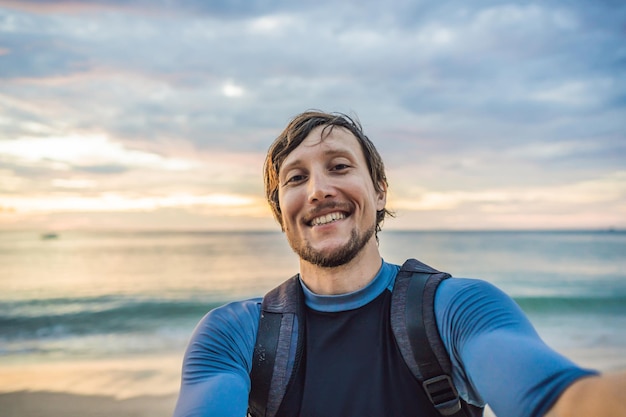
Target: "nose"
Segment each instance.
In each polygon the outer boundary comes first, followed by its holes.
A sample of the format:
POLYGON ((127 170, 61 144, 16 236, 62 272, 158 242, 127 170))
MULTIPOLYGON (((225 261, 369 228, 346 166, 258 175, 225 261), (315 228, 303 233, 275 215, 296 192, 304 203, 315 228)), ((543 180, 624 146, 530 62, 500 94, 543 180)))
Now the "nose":
POLYGON ((335 189, 332 180, 329 176, 322 172, 310 173, 308 185, 308 201, 311 203, 321 201, 327 198, 333 197, 335 194, 335 189))

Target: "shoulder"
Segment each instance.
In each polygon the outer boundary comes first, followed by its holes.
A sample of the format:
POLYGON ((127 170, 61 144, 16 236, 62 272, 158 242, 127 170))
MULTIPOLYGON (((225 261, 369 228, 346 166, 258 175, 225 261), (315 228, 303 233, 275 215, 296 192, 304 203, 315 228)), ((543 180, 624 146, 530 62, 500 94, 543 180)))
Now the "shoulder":
POLYGON ((214 321, 221 323, 228 323, 234 321, 240 322, 252 319, 258 321, 262 299, 261 297, 238 301, 233 301, 211 310, 204 316, 202 320, 207 322, 214 321))
POLYGON ((509 295, 494 285, 484 280, 464 278, 449 278, 440 284, 435 297, 435 312, 440 331, 444 333, 451 332, 461 332, 467 337, 475 336, 482 331, 491 331, 497 328, 507 327, 534 332, 531 325, 523 311, 509 295))
POLYGON ((443 301, 455 301, 460 298, 461 299, 479 295, 498 298, 511 298, 500 289, 494 285, 484 280, 471 278, 459 278, 454 277, 441 281, 436 296, 443 301))
POLYGON ((199 322, 194 332, 194 336, 199 335, 215 336, 217 334, 229 333, 244 334, 251 334, 255 337, 258 326, 262 298, 254 298, 241 301, 231 302, 211 310, 199 322))
POLYGON ((493 284, 483 280, 466 278, 451 278, 441 282, 437 291, 435 298, 435 308, 438 314, 454 311, 461 310, 466 313, 470 313, 474 311, 497 310, 506 309, 517 314, 523 314, 522 311, 513 299, 502 290, 493 284))
POLYGON ((234 366, 246 373, 251 369, 251 360, 255 342, 260 312, 261 298, 255 298, 242 301, 232 302, 212 310, 205 315, 196 326, 186 352, 186 363, 193 364, 198 367, 210 366, 225 367, 228 363, 228 367, 234 366))

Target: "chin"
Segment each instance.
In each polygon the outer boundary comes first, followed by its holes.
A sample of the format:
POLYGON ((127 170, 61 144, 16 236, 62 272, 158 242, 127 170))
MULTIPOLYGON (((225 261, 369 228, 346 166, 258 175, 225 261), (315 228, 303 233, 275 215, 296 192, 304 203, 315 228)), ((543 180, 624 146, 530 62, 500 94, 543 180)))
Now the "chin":
POLYGON ((350 234, 339 243, 333 244, 326 242, 319 247, 315 248, 308 242, 302 242, 294 245, 294 242, 290 242, 291 247, 298 255, 303 260, 315 265, 328 268, 341 266, 350 262, 363 250, 376 231, 374 227, 360 234, 354 228, 350 234))

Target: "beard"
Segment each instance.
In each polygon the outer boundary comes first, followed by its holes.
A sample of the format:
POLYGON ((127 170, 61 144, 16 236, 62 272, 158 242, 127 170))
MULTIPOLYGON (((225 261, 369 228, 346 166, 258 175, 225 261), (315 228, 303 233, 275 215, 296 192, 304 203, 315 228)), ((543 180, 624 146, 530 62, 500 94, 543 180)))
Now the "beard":
POLYGON ((359 234, 355 228, 350 232, 350 238, 348 242, 340 248, 331 250, 329 254, 325 254, 320 251, 313 248, 308 241, 298 242, 287 234, 288 242, 292 249, 301 259, 319 267, 328 268, 338 267, 346 264, 353 260, 366 245, 375 233, 376 229, 376 223, 370 228, 359 234))

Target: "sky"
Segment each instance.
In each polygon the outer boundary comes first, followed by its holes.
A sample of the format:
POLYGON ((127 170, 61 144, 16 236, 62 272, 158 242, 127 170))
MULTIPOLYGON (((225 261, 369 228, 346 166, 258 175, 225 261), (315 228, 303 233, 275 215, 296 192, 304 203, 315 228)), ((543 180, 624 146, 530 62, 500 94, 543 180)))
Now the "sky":
POLYGON ((386 1, 186 0, 0 1, 0 230, 240 230, 280 230, 264 200, 262 166, 267 148, 293 116, 308 109, 345 113, 357 117, 385 160, 390 185, 388 206, 397 216, 386 221, 384 229, 453 230, 500 229, 626 229, 626 2, 609 0, 517 1, 386 1))

